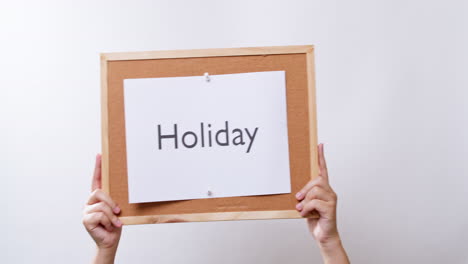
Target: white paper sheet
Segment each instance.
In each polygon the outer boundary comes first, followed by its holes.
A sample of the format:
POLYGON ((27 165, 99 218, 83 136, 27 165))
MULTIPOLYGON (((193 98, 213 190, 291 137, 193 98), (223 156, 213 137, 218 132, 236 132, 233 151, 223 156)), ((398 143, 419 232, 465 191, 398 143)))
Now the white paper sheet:
POLYGON ((275 71, 220 75, 211 75, 209 83, 204 76, 164 78, 124 79, 124 93, 129 203, 256 195, 291 193, 287 125, 285 75, 284 71, 275 71), (221 129, 225 129, 227 123, 228 133, 220 132, 216 141, 216 133, 221 129), (177 130, 177 149, 175 137, 165 137, 174 135, 177 130))

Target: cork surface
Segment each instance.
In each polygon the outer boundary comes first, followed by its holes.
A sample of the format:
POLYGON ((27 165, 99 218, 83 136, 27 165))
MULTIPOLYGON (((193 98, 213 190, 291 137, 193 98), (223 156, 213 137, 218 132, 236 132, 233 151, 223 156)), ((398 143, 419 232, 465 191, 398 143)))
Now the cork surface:
POLYGON ((119 205, 122 210, 120 217, 133 216, 168 215, 203 213, 234 212, 294 210, 296 202, 294 195, 310 180, 312 171, 310 166, 311 152, 315 151, 315 146, 310 146, 309 130, 308 94, 306 53, 290 54, 258 55, 161 59, 107 61, 107 114, 109 190, 110 195, 119 205), (123 84, 123 80, 129 78, 143 78, 193 76, 202 76, 206 71, 213 75, 222 74, 269 71, 279 71, 283 69, 286 73, 288 131, 291 184, 292 192, 288 194, 218 198, 132 204, 128 203, 127 167, 126 154, 123 84))

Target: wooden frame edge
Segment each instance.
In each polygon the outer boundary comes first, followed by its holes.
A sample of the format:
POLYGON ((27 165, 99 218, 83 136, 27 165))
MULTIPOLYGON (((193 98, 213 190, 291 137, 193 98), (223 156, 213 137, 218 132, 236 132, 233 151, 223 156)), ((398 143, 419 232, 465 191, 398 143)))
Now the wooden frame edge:
POLYGON ((317 178, 319 172, 317 164, 318 164, 318 154, 317 147, 318 143, 317 126, 316 102, 315 75, 315 67, 314 50, 312 49, 306 53, 308 92, 309 119, 309 133, 310 149, 311 179, 317 178), (312 125, 315 124, 315 127, 312 125))
MULTIPOLYGON (((306 53, 307 86, 308 92, 309 122, 309 128, 311 176, 312 179, 318 176, 318 167, 313 165, 318 163, 318 158, 316 149, 317 145, 317 126, 314 128, 312 124, 317 124, 315 86, 314 45, 305 45, 303 46, 252 47, 250 48, 233 48, 211 49, 185 50, 159 51, 114 53, 101 53, 101 112, 102 146, 102 189, 108 194, 110 189, 109 174, 108 109, 108 86, 107 65, 109 61, 157 59, 175 58, 231 56, 264 55, 306 53)), ((276 211, 251 211, 183 214, 136 216, 119 217, 124 225, 188 222, 220 221, 239 220, 280 219, 293 219, 304 218, 295 210, 280 210, 276 211)), ((317 218, 318 214, 312 216, 312 218, 317 218)))
MULTIPOLYGON (((304 218, 295 210, 279 210, 277 211, 252 211, 230 212, 204 213, 186 214, 160 215, 134 216, 120 217, 121 222, 125 225, 152 224, 167 223, 195 222, 218 221, 247 220, 276 219, 295 219, 304 218)), ((312 218, 317 218, 317 215, 313 215, 312 218)))
POLYGON ((100 58, 101 70, 101 129, 102 133, 101 137, 102 141, 101 166, 101 179, 102 189, 105 193, 109 194, 110 187, 109 174, 109 154, 108 150, 109 146, 108 135, 108 90, 107 69, 107 65, 108 61, 105 56, 101 54, 100 58))
POLYGON ((259 47, 231 48, 205 49, 177 50, 156 51, 134 52, 101 53, 101 57, 105 58, 107 61, 130 60, 160 59, 173 58, 203 57, 232 56, 261 55, 288 54, 301 53, 308 53, 314 50, 314 45, 302 45, 300 46, 281 46, 259 47))

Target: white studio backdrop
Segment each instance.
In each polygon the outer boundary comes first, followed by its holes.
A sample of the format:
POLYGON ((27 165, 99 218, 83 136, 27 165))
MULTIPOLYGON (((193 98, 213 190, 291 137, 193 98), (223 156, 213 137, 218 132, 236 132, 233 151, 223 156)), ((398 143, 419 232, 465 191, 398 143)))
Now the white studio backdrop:
MULTIPOLYGON (((0 263, 89 263, 94 253, 94 243, 81 225, 82 207, 88 196, 95 154, 100 151, 100 52, 290 45, 316 44, 316 63, 319 141, 325 143, 332 185, 339 196, 338 216, 341 235, 351 260, 356 263, 468 263, 468 106, 468 1, 372 1, 130 1, 2 1, 0 5, 0 144, 1 209, 0 263)), ((252 221, 125 226, 117 257, 117 263, 317 263, 322 259, 302 220, 252 221)))

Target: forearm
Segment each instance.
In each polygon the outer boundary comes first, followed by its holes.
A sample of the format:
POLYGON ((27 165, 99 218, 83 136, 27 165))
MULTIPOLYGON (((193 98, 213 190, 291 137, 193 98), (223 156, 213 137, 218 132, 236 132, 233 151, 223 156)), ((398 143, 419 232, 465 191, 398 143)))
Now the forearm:
POLYGON ((319 244, 320 250, 325 264, 349 264, 350 262, 339 237, 338 237, 329 241, 322 243, 319 244))
POLYGON ((93 264, 113 264, 114 262, 117 249, 117 247, 113 248, 105 249, 97 249, 96 255, 93 261, 93 264))

